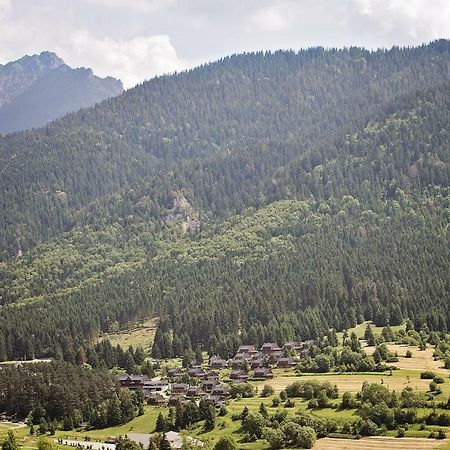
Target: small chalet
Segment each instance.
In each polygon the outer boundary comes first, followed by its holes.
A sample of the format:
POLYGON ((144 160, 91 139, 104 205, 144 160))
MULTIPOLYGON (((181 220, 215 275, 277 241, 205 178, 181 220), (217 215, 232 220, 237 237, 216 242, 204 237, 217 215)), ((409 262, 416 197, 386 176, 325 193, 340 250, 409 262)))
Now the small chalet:
POLYGON ((283 348, 283 350, 290 351, 298 351, 300 348, 300 346, 298 342, 294 341, 292 341, 284 343, 283 348))
POLYGON ((264 366, 265 360, 263 358, 260 358, 252 360, 251 365, 251 369, 260 368, 264 366))
POLYGON ((215 369, 219 369, 226 368, 228 364, 227 365, 227 361, 221 358, 217 357, 211 357, 209 363, 210 368, 215 369))
POLYGON ((222 398, 230 395, 229 389, 225 386, 219 385, 215 385, 211 392, 211 396, 218 396, 222 398))
POLYGON ((225 405, 225 401, 224 401, 223 397, 215 395, 209 395, 204 398, 207 404, 212 405, 217 408, 219 408, 224 405, 225 405))
POLYGON ((277 343, 264 343, 262 347, 261 346, 261 351, 265 354, 271 354, 279 352, 283 351, 282 350, 278 345, 277 343))
POLYGON ((159 393, 156 393, 152 394, 148 397, 147 402, 150 405, 155 405, 159 406, 166 405, 167 403, 167 399, 160 394, 159 393))
POLYGON ((201 367, 193 367, 188 369, 188 375, 191 377, 201 378, 204 377, 205 373, 201 367))
POLYGON ((269 379, 273 378, 273 373, 271 369, 270 368, 266 368, 262 367, 264 368, 258 368, 254 370, 254 378, 269 379))
POLYGON ((247 354, 251 355, 258 352, 258 351, 254 345, 241 345, 238 349, 237 353, 240 353, 247 354))
POLYGON ((235 380, 247 380, 248 378, 248 376, 246 372, 242 370, 233 370, 230 375, 230 379, 235 380))
POLYGON ((277 368, 291 368, 295 366, 295 362, 289 357, 282 357, 278 359, 277 364, 277 368))
POLYGON ((186 394, 188 389, 189 389, 189 385, 184 383, 173 383, 171 386, 171 390, 172 394, 186 394))
POLYGON ((249 353, 237 352, 233 359, 235 360, 248 361, 252 359, 252 355, 249 353))
POLYGON ((209 370, 205 372, 204 379, 219 379, 219 373, 213 370, 209 370))
POLYGON ((187 398, 188 397, 195 398, 199 398, 205 395, 205 393, 200 387, 196 386, 190 386, 186 393, 187 398))
POLYGON ((176 406, 180 400, 181 404, 182 403, 186 402, 187 400, 185 396, 183 395, 173 395, 169 398, 168 405, 171 406, 176 406))
POLYGON ((231 362, 231 367, 233 370, 237 370, 241 367, 242 367, 244 363, 242 359, 232 359, 231 362))
POLYGON ((204 391, 209 392, 218 384, 218 380, 216 379, 208 379, 210 380, 205 380, 201 385, 201 387, 204 391))
POLYGON ((168 370, 167 375, 169 378, 173 378, 181 376, 183 373, 181 369, 179 368, 173 368, 168 370))
POLYGON ((169 389, 169 385, 166 381, 155 379, 157 380, 153 380, 145 381, 143 384, 144 395, 147 395, 156 392, 164 392, 168 390, 169 389))
POLYGON ((121 386, 132 390, 141 389, 143 388, 145 382, 151 381, 147 375, 140 375, 128 374, 126 375, 119 376, 118 380, 121 386))

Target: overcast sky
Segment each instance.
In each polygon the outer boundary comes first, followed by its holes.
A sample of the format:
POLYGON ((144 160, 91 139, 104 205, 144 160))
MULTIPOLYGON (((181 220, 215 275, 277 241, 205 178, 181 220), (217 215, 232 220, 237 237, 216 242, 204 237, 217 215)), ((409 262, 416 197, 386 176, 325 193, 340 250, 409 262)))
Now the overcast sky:
POLYGON ((418 44, 438 38, 450 38, 450 0, 0 0, 0 64, 17 59, 26 54, 38 53, 44 50, 54 51, 73 67, 90 67, 100 76, 111 75, 121 79, 127 88, 156 75, 195 66, 234 53, 265 49, 298 49, 317 45, 339 47, 355 45, 371 48, 418 44))

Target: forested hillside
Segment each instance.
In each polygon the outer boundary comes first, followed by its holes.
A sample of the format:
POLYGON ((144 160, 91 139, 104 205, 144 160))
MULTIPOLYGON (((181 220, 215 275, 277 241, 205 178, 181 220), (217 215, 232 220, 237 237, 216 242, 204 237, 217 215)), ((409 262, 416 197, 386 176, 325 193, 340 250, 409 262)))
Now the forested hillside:
POLYGON ((177 355, 190 346, 227 355, 240 343, 323 336, 328 328, 344 329, 369 318, 379 325, 396 324, 409 317, 417 326, 446 331, 450 325, 448 212, 450 120, 449 41, 439 41, 420 48, 370 52, 359 49, 264 53, 235 56, 182 74, 154 79, 120 96, 31 132, 0 138, 1 175, 0 184, 0 245, 4 262, 0 264, 0 359, 29 355, 54 355, 73 361, 78 350, 112 325, 141 316, 157 315, 161 318, 153 351, 156 357, 177 355))

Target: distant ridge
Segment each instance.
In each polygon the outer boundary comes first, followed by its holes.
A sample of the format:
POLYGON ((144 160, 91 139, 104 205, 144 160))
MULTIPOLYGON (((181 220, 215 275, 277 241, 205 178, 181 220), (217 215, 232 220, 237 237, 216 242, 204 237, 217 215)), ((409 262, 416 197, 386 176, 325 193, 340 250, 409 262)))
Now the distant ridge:
POLYGON ((111 77, 101 78, 94 75, 91 69, 82 68, 74 69, 65 64, 55 53, 45 51, 37 55, 25 56, 16 61, 0 66, 0 133, 4 134, 41 126, 69 112, 75 111, 81 108, 91 106, 107 98, 120 94, 123 90, 122 82, 111 77))

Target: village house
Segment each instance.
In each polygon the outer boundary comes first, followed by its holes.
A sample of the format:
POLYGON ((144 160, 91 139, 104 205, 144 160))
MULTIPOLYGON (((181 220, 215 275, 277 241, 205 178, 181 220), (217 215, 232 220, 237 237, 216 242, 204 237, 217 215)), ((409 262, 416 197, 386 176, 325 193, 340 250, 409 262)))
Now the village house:
POLYGON ((201 387, 204 391, 209 392, 218 384, 218 379, 209 379, 202 382, 201 387))
POLYGON ((282 349, 279 347, 277 343, 264 343, 261 348, 261 350, 264 354, 268 354, 281 353, 282 349))
POLYGON ((165 397, 158 393, 154 393, 150 394, 147 400, 148 405, 163 406, 167 404, 167 400, 165 397))
POLYGON ((273 378, 273 373, 271 369, 270 368, 266 368, 262 367, 264 368, 258 368, 254 370, 254 374, 253 378, 258 379, 269 379, 273 378))
POLYGON ((209 361, 209 367, 213 369, 219 369, 226 368, 228 364, 226 360, 219 357, 211 357, 209 361))
POLYGON ((277 368, 291 368, 295 366, 295 363, 292 358, 288 357, 282 357, 278 359, 277 364, 277 368))
POLYGON ((201 367, 192 367, 188 369, 188 375, 191 377, 195 377, 199 378, 204 376, 205 374, 205 373, 201 367))
POLYGON ((258 352, 258 351, 254 345, 242 345, 238 348, 237 352, 238 354, 240 353, 245 354, 252 355, 258 352))
POLYGON ((200 387, 196 386, 190 386, 187 391, 186 393, 186 397, 195 398, 199 398, 205 395, 205 393, 200 387))
POLYGON ((219 379, 219 373, 213 370, 207 370, 209 371, 205 372, 204 379, 219 379))
POLYGON ((294 341, 290 341, 292 342, 288 342, 284 343, 283 348, 281 348, 285 351, 296 351, 300 350, 300 346, 298 342, 294 341))
POLYGON ((188 389, 189 389, 189 385, 184 383, 172 383, 171 388, 171 393, 174 394, 186 394, 188 389))
POLYGON ((170 406, 175 406, 179 403, 178 402, 184 403, 187 401, 186 396, 182 395, 171 395, 169 399, 168 404, 170 406))
POLYGON ((183 373, 181 369, 179 368, 173 368, 168 370, 167 375, 169 378, 173 378, 181 376, 183 373))
POLYGON ((218 385, 214 386, 211 392, 211 396, 218 396, 222 398, 226 397, 230 395, 230 391, 229 391, 228 387, 221 385, 218 385))
POLYGON ((245 371, 241 370, 233 370, 230 375, 230 379, 233 380, 246 380, 248 379, 248 375, 245 371))
POLYGON ((167 382, 160 379, 151 379, 153 380, 145 381, 143 384, 144 395, 148 395, 152 393, 158 392, 160 393, 165 392, 169 389, 169 385, 167 382))
POLYGON ((265 359, 260 357, 260 358, 252 360, 251 364, 251 368, 253 369, 257 368, 264 367, 265 361, 265 359))
POLYGON ((119 385, 120 383, 121 387, 125 387, 132 390, 143 389, 144 385, 144 383, 150 381, 149 377, 147 375, 143 375, 125 374, 127 375, 122 375, 118 377, 119 385))

